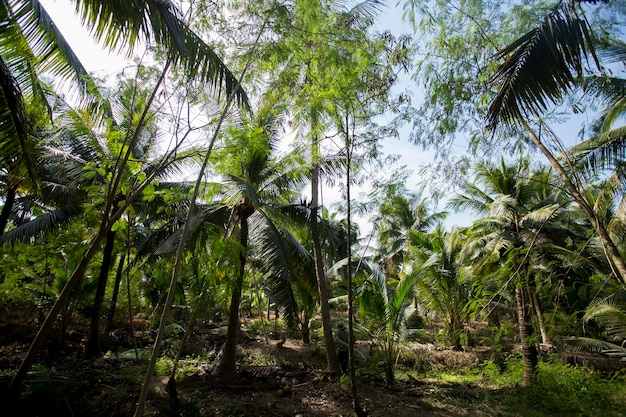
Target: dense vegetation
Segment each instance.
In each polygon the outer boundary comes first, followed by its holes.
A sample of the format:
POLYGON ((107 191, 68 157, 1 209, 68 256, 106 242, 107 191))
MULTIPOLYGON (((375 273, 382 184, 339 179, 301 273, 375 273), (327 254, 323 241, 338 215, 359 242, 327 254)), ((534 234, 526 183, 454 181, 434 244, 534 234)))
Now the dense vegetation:
POLYGON ((39 1, 17 0, 0 4, 0 327, 0 370, 3 400, 25 415, 198 415, 383 415, 392 410, 403 415, 620 415, 625 404, 626 320, 625 77, 626 45, 621 38, 626 8, 620 1, 444 1, 400 3, 413 34, 397 35, 376 28, 387 8, 377 0, 358 2, 297 0, 290 2, 259 0, 238 3, 74 0, 78 17, 104 49, 143 56, 123 71, 98 79, 83 66, 39 1), (383 143, 398 136, 416 144, 405 152, 435 151, 429 166, 398 166, 397 158, 383 153, 383 143), (472 216, 471 225, 454 227, 446 210, 472 216), (336 350, 348 351, 349 371, 342 376, 336 350), (341 201, 329 207, 322 198, 329 189, 340 191, 341 201), (338 323, 347 324, 348 344, 335 339, 338 323), (419 184, 409 183, 419 168, 419 184))

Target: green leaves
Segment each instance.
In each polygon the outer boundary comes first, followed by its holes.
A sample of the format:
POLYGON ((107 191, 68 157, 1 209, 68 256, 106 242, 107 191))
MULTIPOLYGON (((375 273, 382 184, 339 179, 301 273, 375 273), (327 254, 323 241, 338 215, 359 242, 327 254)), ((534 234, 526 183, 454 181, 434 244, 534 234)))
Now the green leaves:
POLYGON ((95 38, 101 41, 111 50, 126 50, 130 56, 141 40, 146 43, 153 41, 165 47, 169 57, 175 65, 180 64, 189 78, 196 78, 208 84, 219 95, 223 93, 227 96, 234 95, 238 103, 245 108, 249 107, 247 95, 238 84, 237 79, 211 47, 185 24, 181 13, 170 0, 122 0, 118 1, 80 0, 76 2, 76 8, 84 24, 90 27, 95 38))
POLYGON ((561 2, 559 6, 552 9, 541 25, 533 29, 497 53, 495 59, 505 59, 492 78, 491 82, 498 87, 498 92, 490 106, 486 116, 488 128, 493 131, 500 122, 514 123, 532 116, 539 116, 547 110, 549 104, 558 104, 566 91, 572 87, 576 76, 581 77, 585 66, 585 60, 589 54, 593 57, 598 67, 600 66, 595 53, 591 31, 585 19, 579 18, 574 7, 567 2, 561 2))

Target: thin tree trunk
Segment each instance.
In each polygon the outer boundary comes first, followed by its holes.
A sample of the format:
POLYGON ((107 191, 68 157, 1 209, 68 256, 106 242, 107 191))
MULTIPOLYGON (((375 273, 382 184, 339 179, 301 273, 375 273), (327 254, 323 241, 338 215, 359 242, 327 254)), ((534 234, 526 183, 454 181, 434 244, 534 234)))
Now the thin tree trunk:
POLYGON ((107 315, 105 325, 103 331, 104 334, 108 334, 112 326, 115 315, 117 303, 117 300, 119 296, 119 291, 122 279, 126 255, 123 253, 120 257, 118 264, 111 302, 107 315))
POLYGON ((85 354, 85 359, 90 359, 99 356, 101 352, 100 345, 100 317, 102 310, 108 275, 112 265, 113 252, 116 232, 108 230, 103 255, 102 262, 98 278, 96 292, 91 317, 91 321, 88 339, 85 354))
MULTIPOLYGON (((241 83, 249 68, 251 60, 245 66, 232 92, 227 98, 212 136, 196 181, 193 194, 190 201, 177 251, 167 296, 166 304, 163 311, 152 354, 144 379, 142 389, 135 412, 134 417, 139 417, 143 416, 143 412, 150 387, 150 383, 155 366, 161 342, 164 336, 165 330, 165 320, 170 310, 181 267, 184 249, 188 238, 191 218, 202 184, 202 180, 208 164, 214 145, 221 130, 221 126, 224 121, 236 94, 241 87, 241 83)), ((258 42, 267 22, 264 22, 254 43, 253 49, 258 42)))
POLYGON ((311 209, 311 229, 316 275, 317 280, 323 331, 323 337, 329 371, 335 375, 339 375, 340 369, 338 359, 336 355, 330 315, 329 296, 324 268, 318 224, 319 196, 319 147, 316 136, 312 140, 312 175, 311 182, 312 186, 311 209))
POLYGON ((215 371, 215 375, 219 378, 224 379, 231 379, 237 374, 236 363, 236 356, 237 338, 240 327, 239 316, 239 310, 245 272, 245 266, 247 254, 248 231, 248 223, 245 214, 240 213, 240 243, 242 247, 239 255, 240 267, 238 276, 232 291, 228 322, 228 327, 222 352, 220 362, 215 371))
POLYGON ((205 298, 202 296, 197 299, 191 316, 186 328, 175 357, 169 379, 167 384, 167 388, 170 400, 170 417, 176 417, 180 415, 179 410, 180 403, 179 402, 175 378, 178 367, 178 364, 183 353, 188 340, 193 331, 197 317, 197 315, 201 301, 205 298))
POLYGON ((522 286, 517 286, 515 291, 516 299, 516 307, 518 322, 520 339, 524 368, 522 386, 527 387, 531 386, 535 377, 537 362, 537 351, 534 345, 530 344, 530 337, 532 333, 532 327, 530 323, 529 317, 525 300, 524 290, 522 286))
POLYGON ((352 255, 351 247, 352 243, 351 224, 351 174, 350 170, 351 164, 352 146, 349 134, 349 119, 346 115, 346 121, 345 144, 347 155, 346 180, 346 223, 347 267, 346 266, 348 293, 348 332, 349 336, 348 351, 348 358, 351 386, 351 392, 353 403, 353 409, 358 417, 363 417, 368 416, 367 410, 362 409, 358 395, 354 353, 354 346, 355 342, 353 321, 353 302, 352 273, 351 257, 352 255))
POLYGON ((13 207, 16 196, 17 190, 15 187, 8 187, 6 196, 5 197, 4 205, 0 214, 0 236, 4 233, 13 207))
POLYGON ((588 219, 598 234, 605 250, 605 254, 610 263, 614 267, 614 271, 622 284, 626 284, 626 263, 620 253, 603 224, 593 209, 587 202, 581 194, 577 187, 572 181, 563 167, 551 152, 541 141, 528 125, 524 122, 524 126, 532 141, 546 157, 562 178, 569 193, 585 213, 588 219))
POLYGON ((548 337, 546 329, 544 323, 543 318, 543 314, 539 300, 537 294, 536 286, 534 281, 531 277, 527 277, 527 286, 531 304, 535 314, 539 328, 542 340, 541 345, 547 347, 551 347, 552 343, 548 337))
POLYGON ((12 394, 16 394, 33 364, 44 343, 47 336, 53 327, 57 317, 66 304, 73 289, 82 278, 91 260, 97 251, 106 233, 102 230, 105 226, 103 225, 92 241, 86 252, 70 278, 65 285, 40 328, 17 372, 12 379, 8 389, 12 394))

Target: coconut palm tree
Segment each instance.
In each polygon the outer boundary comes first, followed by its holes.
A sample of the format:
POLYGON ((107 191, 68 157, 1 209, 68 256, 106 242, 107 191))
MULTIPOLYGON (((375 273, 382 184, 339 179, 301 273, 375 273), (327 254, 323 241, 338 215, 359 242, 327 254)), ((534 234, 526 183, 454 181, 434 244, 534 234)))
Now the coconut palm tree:
MULTIPOLYGON (((437 223, 444 220, 448 213, 442 212, 432 212, 428 199, 422 198, 423 188, 416 193, 407 192, 405 185, 393 183, 384 187, 385 191, 379 197, 381 204, 378 213, 373 222, 378 233, 379 251, 380 261, 385 267, 390 276, 395 277, 400 273, 403 266, 411 232, 426 232, 437 223)), ((381 194, 381 190, 377 189, 374 193, 381 194)))
MULTIPOLYGON (((557 236, 561 235, 572 236, 574 231, 558 223, 559 215, 566 213, 565 209, 571 202, 554 189, 554 178, 549 170, 532 170, 528 159, 523 159, 516 163, 507 165, 502 158, 499 164, 483 164, 477 167, 477 177, 481 184, 469 184, 465 193, 457 196, 451 200, 450 207, 456 209, 470 209, 488 216, 475 221, 467 230, 468 243, 465 251, 475 259, 478 270, 497 264, 496 272, 500 274, 507 270, 507 281, 514 285, 520 339, 525 367, 524 384, 528 385, 533 381, 537 358, 537 348, 531 341, 532 330, 530 318, 534 314, 542 328, 543 324, 541 305, 536 293, 535 273, 532 268, 536 258, 529 257, 539 250, 538 245, 549 246, 558 246, 557 236)), ((543 329, 544 343, 548 344, 547 333, 543 329)))
MULTIPOLYGON (((239 319, 239 311, 247 261, 250 255, 249 250, 250 236, 259 233, 268 233, 272 236, 269 242, 256 239, 254 243, 265 243, 266 266, 278 275, 277 279, 287 280, 296 275, 294 262, 287 259, 288 253, 285 245, 277 247, 275 240, 284 241, 284 237, 272 219, 284 208, 289 207, 297 196, 296 192, 303 186, 306 179, 301 158, 296 151, 281 158, 277 158, 273 155, 277 140, 274 130, 272 113, 266 109, 262 109, 257 115, 255 123, 244 124, 244 128, 230 130, 227 135, 225 147, 228 151, 229 157, 225 158, 218 155, 215 169, 225 173, 222 203, 231 207, 233 217, 238 222, 234 225, 233 232, 240 247, 239 257, 240 261, 239 272, 233 283, 229 311, 228 328, 220 362, 215 372, 218 377, 228 379, 236 375, 235 348, 240 324, 239 319), (235 148, 239 153, 238 157, 234 157, 235 148), (274 244, 272 249, 267 248, 270 243, 274 244)), ((294 303, 293 294, 287 293, 294 303)))
MULTIPOLYGON (((568 192, 581 208, 598 234, 605 249, 608 259, 612 263, 620 281, 626 284, 626 263, 607 229, 606 225, 583 196, 577 173, 567 169, 569 164, 567 154, 560 161, 546 145, 545 139, 531 128, 528 121, 532 119, 539 119, 551 104, 558 104, 563 96, 576 85, 576 80, 582 78, 589 56, 593 59, 597 68, 602 68, 596 53, 596 39, 581 6, 582 2, 597 3, 593 0, 581 1, 570 0, 561 2, 549 11, 543 22, 496 54, 496 59, 503 60, 493 76, 492 82, 498 86, 498 91, 487 113, 487 126, 494 132, 498 125, 507 123, 525 130, 531 140, 547 159, 561 178, 568 192)), ((612 133, 618 137, 616 144, 623 143, 623 128, 612 133)))

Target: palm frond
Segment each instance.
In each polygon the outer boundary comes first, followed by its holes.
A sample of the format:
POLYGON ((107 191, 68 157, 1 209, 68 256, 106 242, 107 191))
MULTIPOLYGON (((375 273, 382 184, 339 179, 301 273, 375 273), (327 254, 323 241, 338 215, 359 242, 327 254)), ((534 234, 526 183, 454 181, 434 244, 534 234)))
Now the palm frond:
POLYGON ((354 25, 362 29, 366 29, 374 23, 387 5, 383 0, 367 0, 363 1, 347 0, 338 0, 334 2, 334 8, 338 10, 343 18, 345 19, 347 24, 351 26, 354 25))
POLYGON ((626 308, 612 298, 608 298, 591 304, 582 319, 587 322, 591 320, 595 320, 605 327, 608 335, 621 339, 626 339, 626 308))
POLYGON ((40 74, 48 72, 66 79, 72 79, 78 87, 85 104, 89 106, 93 113, 105 118, 111 117, 112 113, 110 104, 101 92, 99 86, 87 71, 39 0, 17 0, 10 3, 3 1, 1 6, 0 43, 0 51, 9 61, 9 65, 22 73, 19 81, 32 97, 38 97, 43 106, 49 106, 46 98, 47 90, 39 79, 40 74))
POLYGON ((600 50, 599 54, 610 62, 621 62, 626 61, 626 42, 620 39, 614 39, 611 44, 611 45, 601 50, 600 50))
POLYGON ((610 356, 618 356, 626 359, 626 348, 619 345, 597 339, 582 337, 570 337, 563 340, 565 346, 574 351, 583 351, 604 353, 610 356))
POLYGON ((238 87, 237 79, 209 45, 197 35, 184 23, 182 14, 170 0, 126 0, 118 1, 82 0, 76 2, 76 9, 83 23, 90 28, 95 38, 112 50, 126 50, 130 55, 140 41, 148 42, 152 40, 166 48, 174 64, 181 64, 188 76, 205 82, 219 95, 223 92, 228 96, 234 95, 239 105, 249 110, 249 104, 247 96, 241 87, 238 87))
POLYGON ((26 118, 23 99, 20 87, 6 63, 0 55, 0 165, 9 171, 8 183, 10 187, 17 187, 22 178, 27 177, 33 185, 38 188, 37 162, 34 141, 30 134, 31 130, 26 118))
POLYGON ((577 161, 592 170, 612 167, 617 163, 624 161, 625 157, 626 143, 626 125, 606 132, 601 133, 574 146, 569 149, 572 160, 577 161))
POLYGON ((576 76, 582 76, 585 58, 591 54, 599 68, 599 64, 593 46, 590 29, 584 19, 579 18, 567 2, 562 2, 556 8, 552 9, 541 25, 533 29, 494 55, 497 60, 504 59, 491 80, 493 84, 498 85, 498 91, 488 110, 486 118, 489 130, 494 130, 500 122, 508 123, 526 119, 530 115, 538 115, 545 111, 550 103, 558 104, 564 92, 573 87, 576 76))
POLYGON ((298 287, 303 290, 303 294, 313 298, 317 292, 315 282, 313 260, 312 256, 291 236, 283 228, 279 229, 262 211, 258 211, 250 217, 250 235, 249 244, 265 275, 265 282, 274 302, 280 305, 289 325, 292 326, 297 322, 299 309, 292 285, 298 283, 298 287))
POLYGON ((22 241, 26 242, 43 234, 50 231, 55 230, 76 218, 82 211, 77 205, 69 204, 39 216, 5 233, 0 236, 0 245, 22 241))

